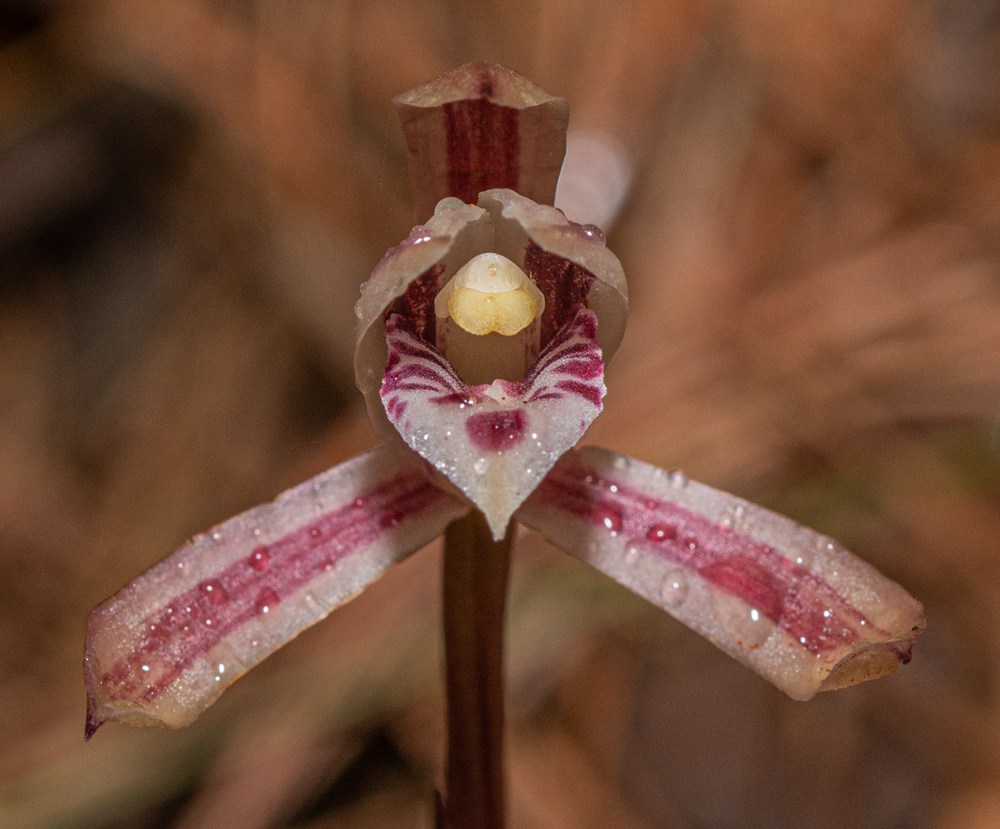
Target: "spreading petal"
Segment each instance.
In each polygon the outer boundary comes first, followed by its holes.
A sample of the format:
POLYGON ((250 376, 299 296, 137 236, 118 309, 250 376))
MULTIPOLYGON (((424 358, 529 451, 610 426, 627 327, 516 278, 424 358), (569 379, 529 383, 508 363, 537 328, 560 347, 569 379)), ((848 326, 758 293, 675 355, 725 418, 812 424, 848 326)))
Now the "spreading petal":
POLYGON ((592 311, 579 307, 572 319, 563 326, 520 382, 498 380, 489 385, 465 385, 444 358, 416 333, 401 315, 392 315, 386 327, 389 356, 381 393, 386 413, 410 446, 454 483, 484 513, 496 538, 501 538, 514 511, 546 475, 560 455, 574 445, 600 411, 605 390, 601 350, 596 337, 596 318, 592 311))
POLYGON ((923 607, 902 588, 828 538, 768 510, 661 469, 594 447, 565 455, 516 516, 527 525, 543 532, 550 541, 584 560, 667 611, 796 699, 809 699, 816 691, 838 688, 890 673, 900 662, 908 662, 913 642, 924 625, 923 607))
POLYGON ((433 485, 425 467, 415 456, 400 458, 384 448, 356 457, 280 495, 274 502, 256 507, 195 538, 93 610, 88 624, 85 672, 88 694, 88 736, 106 720, 179 727, 189 724, 240 675, 378 578, 387 568, 441 533, 447 524, 467 511, 467 505, 433 485))

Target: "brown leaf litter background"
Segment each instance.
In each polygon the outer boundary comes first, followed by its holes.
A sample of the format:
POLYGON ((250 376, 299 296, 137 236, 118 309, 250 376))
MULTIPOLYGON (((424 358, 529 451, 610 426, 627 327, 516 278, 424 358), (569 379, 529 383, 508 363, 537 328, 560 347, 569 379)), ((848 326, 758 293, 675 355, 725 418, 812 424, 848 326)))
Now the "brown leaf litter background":
POLYGON ((995 0, 871 3, 701 0, 531 3, 106 0, 85 3, 24 1, 0 9, 0 827, 20 828, 427 827, 430 793, 442 770, 437 552, 424 551, 243 680, 191 729, 174 733, 111 726, 83 745, 82 637, 88 609, 195 532, 373 444, 350 373, 354 294, 374 262, 415 223, 391 97, 458 64, 483 57, 509 65, 571 101, 573 131, 599 148, 576 168, 593 195, 573 204, 606 213, 624 161, 632 175, 608 237, 629 275, 635 313, 610 373, 607 409, 587 438, 776 507, 843 540, 926 601, 929 625, 911 663, 890 679, 795 704, 657 611, 529 535, 521 539, 509 621, 511 827, 986 829, 1000 824, 1000 12, 995 0))

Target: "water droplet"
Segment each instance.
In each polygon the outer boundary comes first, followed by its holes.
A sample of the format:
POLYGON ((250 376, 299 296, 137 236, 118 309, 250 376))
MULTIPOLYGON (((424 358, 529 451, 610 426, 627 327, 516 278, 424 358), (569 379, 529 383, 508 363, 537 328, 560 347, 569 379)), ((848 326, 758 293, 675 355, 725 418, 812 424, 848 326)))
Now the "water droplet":
POLYGON ((391 508, 382 513, 379 523, 382 528, 391 528, 396 526, 402 519, 402 513, 398 510, 391 508))
POLYGON ((211 537, 214 542, 221 542, 223 537, 221 532, 217 531, 213 531, 211 534, 211 537))
POLYGON ((738 505, 733 508, 726 511, 720 519, 718 525, 720 531, 727 532, 739 529, 745 517, 746 509, 743 505, 738 505))
POLYGON ((606 239, 604 231, 595 225, 589 224, 578 225, 580 231, 584 236, 597 242, 604 243, 606 239))
POLYGON ((182 571, 186 568, 186 562, 184 561, 178 561, 176 565, 177 570, 182 571))
POLYGON ((777 626, 757 608, 751 607, 730 594, 721 591, 713 593, 712 603, 714 607, 716 617, 738 646, 753 650, 764 644, 777 626))
POLYGON ((681 490, 687 486, 689 480, 687 475, 682 471, 678 469, 668 471, 667 475, 669 484, 675 489, 681 490))
POLYGON ((683 572, 676 570, 668 573, 661 584, 660 595, 664 603, 669 607, 674 608, 678 607, 683 603, 687 596, 689 587, 687 579, 683 572))
POLYGON ((316 539, 320 538, 321 534, 321 530, 315 526, 310 526, 308 533, 311 539, 316 539))
POLYGON ((248 558, 248 565, 255 571, 261 573, 267 572, 270 568, 270 557, 266 547, 259 547, 254 550, 248 558))
POLYGON ((630 460, 625 457, 619 456, 614 459, 613 464, 613 468, 618 471, 623 471, 627 470, 630 466, 630 460))
POLYGON ((623 520, 621 512, 617 509, 613 507, 599 507, 594 511, 594 516, 597 522, 614 535, 622 530, 623 520))
POLYGON ((613 482, 608 485, 608 491, 613 494, 617 494, 619 491, 619 486, 613 482))
POLYGON ((638 543, 630 543, 625 549, 625 563, 630 566, 635 565, 638 561, 640 556, 641 548, 638 543))
POLYGON ((821 554, 832 553, 836 548, 836 542, 832 539, 826 536, 821 536, 816 539, 815 546, 817 551, 821 554))
POLYGON ((258 614, 266 614, 277 605, 280 600, 278 595, 271 587, 265 587, 259 592, 255 602, 255 609, 258 614))
POLYGON ((141 671, 147 674, 150 670, 150 666, 147 664, 142 664, 141 667, 141 671))
POLYGON ((353 502, 353 506, 356 508, 362 508, 366 506, 367 502, 366 498, 360 497, 356 497, 353 502))
POLYGON ((649 527, 646 534, 646 538, 650 541, 659 543, 674 540, 677 536, 677 529, 674 525, 670 524, 657 523, 649 527))
POLYGON ((253 529, 253 536, 258 537, 261 535, 261 530, 258 526, 253 529))
POLYGON ((211 604, 217 606, 221 606, 227 602, 229 597, 221 582, 216 579, 210 579, 199 583, 199 589, 200 593, 208 598, 211 604))
POLYGON ((486 472, 488 467, 488 463, 485 457, 480 457, 474 462, 473 467, 474 472, 478 475, 482 475, 486 472))

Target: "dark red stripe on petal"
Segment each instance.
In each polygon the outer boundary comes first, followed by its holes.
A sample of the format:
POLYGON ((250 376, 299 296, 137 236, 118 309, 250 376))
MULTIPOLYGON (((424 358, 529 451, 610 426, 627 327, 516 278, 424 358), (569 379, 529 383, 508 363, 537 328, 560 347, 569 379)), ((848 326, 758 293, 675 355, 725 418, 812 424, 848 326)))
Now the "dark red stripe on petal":
POLYGON ((140 698, 149 703, 172 684, 182 672, 229 635, 251 621, 269 613, 343 559, 374 543, 377 539, 406 518, 416 516, 447 497, 422 475, 409 475, 391 481, 360 495, 355 500, 272 542, 255 547, 244 557, 174 598, 169 604, 142 621, 144 636, 129 657, 110 666, 100 679, 110 700, 140 698))
POLYGON ((718 524, 678 503, 649 496, 624 484, 596 476, 588 466, 565 461, 551 472, 533 496, 625 538, 645 540, 647 549, 685 571, 695 573, 723 592, 736 598, 783 629, 787 635, 815 655, 855 644, 863 640, 859 628, 888 638, 888 633, 880 630, 831 585, 802 565, 749 535, 718 524))
POLYGON ((519 111, 513 108, 497 105, 486 98, 450 102, 443 106, 447 147, 448 193, 468 203, 474 203, 482 191, 495 188, 518 189, 520 170, 519 111))
MULTIPOLYGON (((588 384, 584 382, 572 380, 561 380, 555 383, 555 388, 577 395, 587 400, 597 407, 601 406, 603 395, 602 389, 600 387, 588 384)), ((602 371, 600 376, 604 376, 602 371)))

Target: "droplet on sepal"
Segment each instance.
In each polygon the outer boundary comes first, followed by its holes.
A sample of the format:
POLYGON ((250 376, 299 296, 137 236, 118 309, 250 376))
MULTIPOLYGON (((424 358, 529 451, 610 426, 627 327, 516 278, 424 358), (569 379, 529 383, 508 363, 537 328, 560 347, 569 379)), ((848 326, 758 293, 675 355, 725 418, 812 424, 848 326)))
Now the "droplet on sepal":
POLYGON ((717 592, 712 595, 712 601, 715 617, 730 635, 738 646, 749 650, 753 650, 763 645, 777 626, 759 609, 748 605, 728 593, 717 592))
POLYGON ((658 523, 650 526, 647 531, 646 536, 647 540, 658 543, 675 540, 677 536, 677 527, 671 524, 658 523))
POLYGON ((689 588, 687 578, 684 573, 679 570, 675 570, 670 572, 665 576, 660 588, 660 596, 666 606, 673 608, 679 607, 687 597, 689 588))
POLYGON ((263 587, 259 593, 255 601, 255 609, 258 614, 267 614, 277 605, 280 599, 275 590, 269 587, 263 587))
POLYGON ((270 556, 265 547, 259 547, 252 552, 248 558, 248 565, 255 571, 261 573, 267 572, 270 567, 270 556))
POLYGON ((623 524, 622 512, 614 507, 598 507, 594 513, 594 517, 598 524, 608 530, 612 535, 616 535, 622 530, 623 524))

